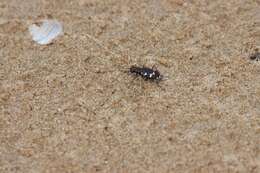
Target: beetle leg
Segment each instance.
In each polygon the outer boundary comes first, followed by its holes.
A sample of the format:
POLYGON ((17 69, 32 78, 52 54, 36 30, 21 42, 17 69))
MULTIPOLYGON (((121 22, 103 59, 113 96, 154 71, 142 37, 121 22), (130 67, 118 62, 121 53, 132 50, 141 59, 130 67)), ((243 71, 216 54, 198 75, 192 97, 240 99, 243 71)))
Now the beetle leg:
POLYGON ((152 69, 153 70, 158 70, 155 64, 154 66, 153 64, 152 69))

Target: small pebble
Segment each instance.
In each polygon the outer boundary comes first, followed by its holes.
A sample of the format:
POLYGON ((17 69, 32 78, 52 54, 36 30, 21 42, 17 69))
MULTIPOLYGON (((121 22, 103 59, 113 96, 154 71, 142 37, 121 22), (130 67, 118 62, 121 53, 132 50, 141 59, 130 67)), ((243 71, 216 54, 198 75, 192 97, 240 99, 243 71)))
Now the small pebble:
POLYGON ((29 31, 31 35, 33 40, 39 44, 42 45, 50 44, 52 41, 54 39, 59 35, 62 33, 62 27, 61 23, 55 20, 44 20, 41 26, 36 26, 38 25, 34 24, 29 27, 29 31))

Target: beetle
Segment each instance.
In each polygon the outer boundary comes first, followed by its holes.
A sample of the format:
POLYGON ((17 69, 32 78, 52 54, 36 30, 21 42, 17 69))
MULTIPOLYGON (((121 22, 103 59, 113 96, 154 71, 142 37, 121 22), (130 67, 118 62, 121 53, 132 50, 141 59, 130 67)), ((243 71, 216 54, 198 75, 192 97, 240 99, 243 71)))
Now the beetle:
POLYGON ((260 59, 260 52, 257 52, 255 53, 250 56, 251 61, 252 60, 254 60, 259 61, 260 59))
POLYGON ((134 66, 131 66, 129 71, 130 71, 131 74, 136 74, 134 75, 141 76, 144 80, 148 80, 158 82, 162 80, 163 78, 163 77, 160 73, 154 66, 151 68, 143 66, 144 67, 139 67, 132 65, 134 66))

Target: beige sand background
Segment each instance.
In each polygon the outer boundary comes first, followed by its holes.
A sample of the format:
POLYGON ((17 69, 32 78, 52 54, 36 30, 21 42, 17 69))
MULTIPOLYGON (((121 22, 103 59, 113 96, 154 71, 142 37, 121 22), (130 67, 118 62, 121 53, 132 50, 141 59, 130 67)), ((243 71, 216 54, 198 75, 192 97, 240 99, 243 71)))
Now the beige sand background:
POLYGON ((180 172, 227 172, 256 173, 260 171, 260 62, 250 60, 248 56, 260 48, 260 0, 104 0, 0 0, 0 173, 61 173, 116 172, 120 173, 133 172, 175 173, 180 172), (62 22, 64 27, 64 35, 55 40, 53 44, 41 47, 32 41, 28 31, 29 25, 47 18, 53 18, 62 22), (167 79, 158 85, 129 75, 125 73, 132 64, 151 66, 155 65, 167 79))

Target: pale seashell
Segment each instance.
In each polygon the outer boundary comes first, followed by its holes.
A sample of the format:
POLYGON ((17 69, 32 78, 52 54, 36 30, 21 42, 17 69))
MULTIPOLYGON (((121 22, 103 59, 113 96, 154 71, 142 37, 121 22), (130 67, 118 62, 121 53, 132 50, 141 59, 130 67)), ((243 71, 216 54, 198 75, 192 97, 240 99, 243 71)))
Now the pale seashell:
POLYGON ((39 44, 43 45, 51 43, 52 40, 62 33, 62 27, 61 23, 55 20, 44 20, 41 26, 36 26, 38 25, 34 24, 29 27, 29 31, 31 35, 33 40, 39 44))

